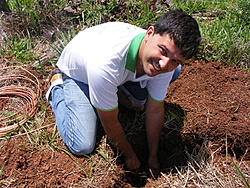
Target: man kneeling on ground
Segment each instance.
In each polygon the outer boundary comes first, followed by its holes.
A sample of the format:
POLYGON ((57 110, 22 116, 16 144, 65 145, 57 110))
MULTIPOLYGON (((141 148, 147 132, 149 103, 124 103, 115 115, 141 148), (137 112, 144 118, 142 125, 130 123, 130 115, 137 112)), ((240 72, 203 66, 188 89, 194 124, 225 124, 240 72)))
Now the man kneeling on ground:
POLYGON ((197 22, 190 16, 180 10, 172 10, 162 15, 158 20, 156 24, 145 30, 127 23, 117 22, 110 22, 91 27, 82 31, 72 39, 63 51, 57 63, 58 68, 52 73, 51 84, 46 96, 55 114, 57 127, 62 138, 69 150, 74 154, 80 156, 84 154, 90 154, 95 147, 97 127, 99 119, 104 129, 110 142, 116 148, 124 154, 126 163, 126 167, 131 170, 137 170, 141 164, 133 149, 127 139, 123 128, 118 120, 118 101, 120 97, 117 95, 128 97, 129 101, 128 105, 140 110, 146 105, 146 128, 149 153, 148 166, 156 175, 159 171, 160 167, 157 155, 160 135, 164 122, 164 100, 169 84, 177 78, 181 70, 181 66, 185 60, 190 58, 196 54, 200 41, 200 34, 197 22))

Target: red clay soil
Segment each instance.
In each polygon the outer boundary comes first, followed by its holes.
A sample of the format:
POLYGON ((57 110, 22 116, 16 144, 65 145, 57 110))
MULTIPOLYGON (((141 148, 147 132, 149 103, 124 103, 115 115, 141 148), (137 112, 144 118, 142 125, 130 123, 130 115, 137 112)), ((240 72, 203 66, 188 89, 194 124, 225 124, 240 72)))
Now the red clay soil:
MULTIPOLYGON (((250 147, 250 74, 243 70, 236 69, 235 67, 226 67, 217 62, 206 63, 198 62, 193 62, 186 65, 180 79, 170 87, 168 101, 179 105, 186 111, 188 120, 182 128, 181 134, 183 139, 192 145, 201 144, 204 139, 212 141, 215 149, 221 148, 222 153, 226 151, 226 144, 229 152, 239 157, 243 156, 250 147)), ((244 157, 245 160, 250 160, 250 153, 247 153, 244 157)))
MULTIPOLYGON (((170 86, 166 101, 166 122, 161 137, 160 150, 159 155, 162 168, 162 172, 167 171, 173 166, 182 166, 186 164, 185 147, 191 152, 195 149, 199 149, 202 144, 205 140, 209 142, 214 150, 219 149, 219 154, 224 155, 226 151, 242 160, 250 160, 250 154, 249 152, 250 144, 250 75, 246 71, 230 66, 223 66, 217 62, 213 62, 207 63, 203 62, 193 61, 184 66, 180 78, 170 86)), ((84 172, 79 170, 73 162, 71 157, 61 150, 53 150, 48 147, 36 147, 31 145, 26 136, 22 136, 8 140, 0 140, 0 149, 1 153, 0 160, 0 187, 68 187, 78 184, 84 186, 82 178, 86 176, 84 172)), ((121 187, 146 186, 146 183, 141 180, 136 180, 131 176, 122 170, 100 180, 98 184, 93 184, 92 187, 121 187)), ((129 134, 129 138, 139 157, 145 166, 147 148, 144 125, 141 125, 139 129, 133 130, 133 134, 129 134)), ((125 112, 121 111, 121 122, 136 120, 137 124, 144 123, 144 113, 125 112), (122 119, 123 115, 129 115, 129 118, 122 119)), ((73 157, 76 162, 83 165, 87 158, 77 158, 73 157)), ((48 106, 47 116, 52 116, 51 111, 48 106)), ((58 146, 66 149, 61 141, 58 146)), ((46 78, 40 77, 42 83, 46 78)), ((127 132, 132 128, 125 127, 127 132)), ((84 168, 89 168, 88 163, 84 168)))

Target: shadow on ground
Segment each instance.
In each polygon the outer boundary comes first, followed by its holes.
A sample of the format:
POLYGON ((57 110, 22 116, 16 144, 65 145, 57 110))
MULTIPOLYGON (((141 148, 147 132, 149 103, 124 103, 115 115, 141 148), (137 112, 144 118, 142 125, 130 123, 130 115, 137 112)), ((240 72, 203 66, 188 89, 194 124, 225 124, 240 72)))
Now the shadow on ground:
MULTIPOLYGON (((187 165, 187 158, 185 152, 188 148, 190 151, 194 149, 182 140, 181 135, 181 130, 184 123, 185 115, 185 111, 179 105, 165 102, 165 121, 164 125, 163 130, 160 137, 159 154, 159 158, 161 167, 161 172, 166 172, 171 170, 174 166, 178 167, 187 165)), ((140 169, 137 175, 131 172, 127 172, 125 176, 126 181, 134 187, 141 187, 145 186, 147 178, 151 177, 148 171, 147 167, 148 151, 146 135, 145 120, 145 112, 138 112, 131 110, 120 108, 119 119, 125 130, 127 134, 127 137, 135 151, 142 164, 140 169)))

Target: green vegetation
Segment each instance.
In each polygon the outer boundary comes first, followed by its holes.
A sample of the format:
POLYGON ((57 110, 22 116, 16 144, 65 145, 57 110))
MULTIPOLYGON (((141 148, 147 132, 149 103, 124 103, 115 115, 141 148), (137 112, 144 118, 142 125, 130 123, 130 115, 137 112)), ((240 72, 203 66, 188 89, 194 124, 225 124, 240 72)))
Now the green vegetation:
POLYGON ((209 61, 220 61, 226 64, 235 64, 239 65, 239 62, 246 67, 249 66, 250 36, 249 32, 250 28, 250 3, 246 0, 234 0, 202 1, 187 1, 177 0, 173 2, 175 8, 180 8, 189 14, 193 14, 199 23, 203 39, 203 42, 201 52, 201 57, 209 61))
MULTIPOLYGON (((182 9, 186 12, 193 15, 199 23, 202 35, 203 41, 200 52, 200 54, 196 57, 210 61, 220 61, 226 64, 244 65, 244 68, 249 68, 250 34, 249 35, 250 25, 250 5, 248 0, 232 0, 204 1, 192 0, 188 1, 178 0, 173 0, 170 9, 182 9)), ((124 21, 145 28, 154 23, 157 18, 169 8, 162 6, 157 8, 153 8, 149 4, 149 0, 145 4, 145 1, 135 1, 129 0, 123 3, 115 0, 105 1, 89 0, 91 1, 83 1, 73 5, 72 6, 78 6, 77 14, 68 16, 62 22, 66 23, 70 22, 71 26, 67 31, 63 30, 59 36, 58 42, 60 42, 58 49, 54 48, 59 54, 68 41, 84 26, 88 27, 108 21, 124 21), (67 40, 64 39, 67 35, 67 40)), ((46 2, 34 0, 8 0, 8 5, 12 11, 21 12, 30 18, 32 27, 32 31, 26 31, 35 33, 41 35, 41 25, 48 20, 48 13, 55 14, 60 10, 71 5, 65 0, 57 0, 46 2)), ((19 36, 16 38, 6 37, 5 45, 0 54, 2 56, 14 56, 18 61, 25 62, 29 62, 39 58, 34 55, 34 38, 32 42, 29 34, 24 39, 19 36)))
POLYGON ((243 174, 239 168, 236 164, 232 158, 231 160, 233 165, 239 175, 242 179, 242 181, 244 185, 246 188, 250 188, 250 186, 248 182, 243 174))
POLYGON ((5 39, 5 43, 4 47, 0 49, 0 57, 3 56, 15 57, 15 59, 21 63, 25 63, 34 61, 39 58, 34 54, 34 49, 33 51, 36 42, 31 39, 30 36, 23 38, 19 35, 18 35, 15 37, 12 36, 8 37, 6 35, 5 39))

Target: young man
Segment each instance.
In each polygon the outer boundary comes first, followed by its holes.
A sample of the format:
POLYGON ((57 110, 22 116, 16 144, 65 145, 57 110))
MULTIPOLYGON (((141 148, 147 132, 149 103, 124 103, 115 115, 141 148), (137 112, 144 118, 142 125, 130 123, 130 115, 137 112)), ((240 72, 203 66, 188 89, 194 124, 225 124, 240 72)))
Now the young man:
POLYGON ((149 153, 148 165, 155 173, 159 172, 159 163, 157 155, 160 135, 164 121, 164 100, 169 83, 178 77, 180 70, 180 66, 187 59, 192 57, 197 51, 200 41, 200 32, 196 21, 190 16, 179 10, 174 10, 166 13, 160 18, 154 26, 151 26, 146 30, 137 27, 126 23, 117 22, 107 23, 92 27, 80 32, 66 47, 59 58, 57 65, 59 69, 52 74, 51 85, 47 93, 47 98, 50 103, 55 115, 58 129, 63 140, 71 152, 76 155, 89 154, 94 150, 98 120, 100 120, 109 140, 118 150, 122 152, 126 160, 126 167, 131 170, 135 170, 139 168, 140 162, 127 139, 123 129, 118 119, 118 89, 127 95, 131 100, 134 105, 140 106, 146 102, 146 125, 149 153))

